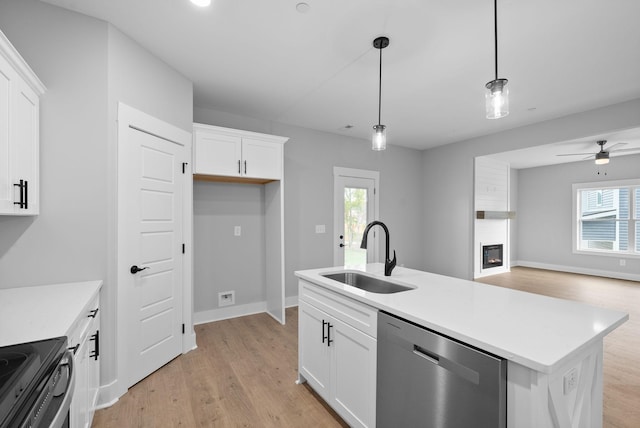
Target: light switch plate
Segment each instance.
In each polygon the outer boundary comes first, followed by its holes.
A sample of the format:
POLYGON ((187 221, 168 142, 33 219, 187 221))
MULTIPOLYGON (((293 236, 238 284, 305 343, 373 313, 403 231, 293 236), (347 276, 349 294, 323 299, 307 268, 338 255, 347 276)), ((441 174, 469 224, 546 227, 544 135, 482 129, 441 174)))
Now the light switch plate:
POLYGON ((315 233, 320 234, 326 233, 326 229, 325 225, 316 225, 315 228, 315 233))
POLYGON ((241 226, 235 226, 234 229, 234 236, 241 236, 241 226))

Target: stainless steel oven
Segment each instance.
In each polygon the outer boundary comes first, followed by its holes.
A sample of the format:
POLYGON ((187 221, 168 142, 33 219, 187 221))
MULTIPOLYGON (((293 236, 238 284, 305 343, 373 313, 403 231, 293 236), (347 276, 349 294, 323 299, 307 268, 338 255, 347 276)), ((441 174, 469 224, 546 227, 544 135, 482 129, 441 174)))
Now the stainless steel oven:
POLYGON ((74 385, 73 353, 68 350, 66 336, 10 346, 0 347, 0 428, 12 428, 69 427, 69 411, 74 385))

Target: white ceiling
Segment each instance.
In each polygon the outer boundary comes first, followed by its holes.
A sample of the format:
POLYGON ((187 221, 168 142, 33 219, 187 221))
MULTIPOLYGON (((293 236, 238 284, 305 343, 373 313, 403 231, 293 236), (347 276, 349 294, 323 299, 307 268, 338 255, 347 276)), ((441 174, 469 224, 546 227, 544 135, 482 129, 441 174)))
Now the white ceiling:
POLYGON ((494 78, 493 25, 493 2, 489 0, 304 0, 311 7, 307 13, 298 13, 295 5, 303 0, 213 0, 212 6, 201 10, 185 0, 42 0, 110 22, 194 82, 194 105, 255 118, 286 123, 369 140, 372 126, 377 123, 378 51, 371 46, 374 37, 388 35, 391 45, 383 51, 382 123, 387 125, 389 144, 422 149, 488 134, 640 97, 640 0, 498 0, 499 48, 499 77, 509 79, 511 115, 498 121, 484 118, 484 84, 494 78))
POLYGON ((600 147, 597 143, 598 139, 607 141, 604 147, 605 151, 610 151, 610 165, 615 165, 615 157, 626 155, 640 154, 640 127, 627 130, 568 141, 538 146, 495 154, 487 157, 509 163, 512 169, 521 169, 572 162, 584 161, 595 162, 595 153, 599 152, 600 147), (566 156, 566 154, 577 154, 572 156, 566 156))

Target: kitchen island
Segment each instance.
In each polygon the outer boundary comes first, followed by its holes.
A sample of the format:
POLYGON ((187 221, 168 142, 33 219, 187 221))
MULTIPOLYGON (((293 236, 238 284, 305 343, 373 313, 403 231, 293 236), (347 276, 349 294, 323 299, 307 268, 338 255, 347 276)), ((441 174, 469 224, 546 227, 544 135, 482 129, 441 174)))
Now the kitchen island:
MULTIPOLYGON (((629 318, 625 313, 554 298, 398 267, 391 277, 383 277, 384 268, 383 264, 371 264, 362 269, 363 273, 410 287, 412 290, 389 294, 372 293, 326 278, 321 275, 345 270, 340 267, 308 270, 295 272, 300 279, 301 301, 314 301, 305 290, 313 288, 319 291, 347 298, 357 306, 384 311, 458 341, 507 360, 507 427, 529 427, 602 426, 602 354, 603 338, 629 318)), ((302 360, 300 366, 300 381, 309 380, 302 360)), ((371 328, 369 333, 375 342, 375 334, 371 328)), ((360 425, 372 426, 371 422, 360 425)))

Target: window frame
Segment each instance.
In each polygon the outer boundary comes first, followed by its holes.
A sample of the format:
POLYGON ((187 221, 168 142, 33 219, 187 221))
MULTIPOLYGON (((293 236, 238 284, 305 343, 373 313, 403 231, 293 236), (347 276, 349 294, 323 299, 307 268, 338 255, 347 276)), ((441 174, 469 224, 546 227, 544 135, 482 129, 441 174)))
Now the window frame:
POLYGON ((638 209, 638 202, 635 200, 636 196, 635 191, 640 188, 640 179, 630 179, 628 180, 620 180, 580 183, 576 183, 572 184, 572 251, 574 254, 591 255, 599 255, 611 257, 636 258, 640 258, 640 251, 636 251, 636 242, 637 228, 640 227, 640 213, 638 209), (586 190, 623 189, 628 189, 629 193, 629 217, 625 220, 623 219, 615 221, 626 221, 628 225, 628 246, 626 251, 602 249, 593 249, 581 248, 581 207, 580 192, 586 190))

